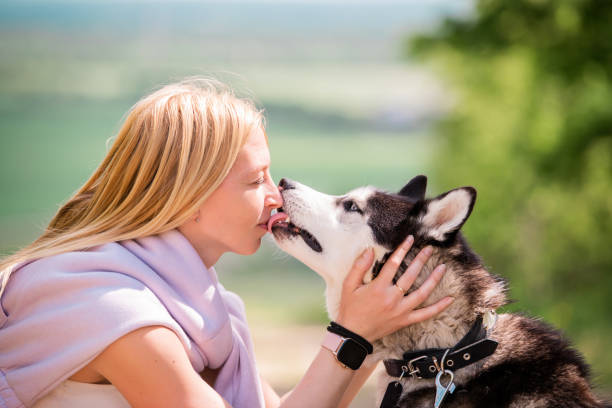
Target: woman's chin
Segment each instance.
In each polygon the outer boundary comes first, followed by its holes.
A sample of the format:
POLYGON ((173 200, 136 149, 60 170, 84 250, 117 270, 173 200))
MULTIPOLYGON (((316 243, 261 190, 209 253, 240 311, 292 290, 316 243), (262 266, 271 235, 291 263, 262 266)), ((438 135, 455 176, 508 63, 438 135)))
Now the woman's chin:
POLYGON ((234 252, 241 255, 251 255, 257 252, 261 245, 261 238, 258 238, 258 239, 249 245, 244 245, 244 246, 233 251, 234 252))

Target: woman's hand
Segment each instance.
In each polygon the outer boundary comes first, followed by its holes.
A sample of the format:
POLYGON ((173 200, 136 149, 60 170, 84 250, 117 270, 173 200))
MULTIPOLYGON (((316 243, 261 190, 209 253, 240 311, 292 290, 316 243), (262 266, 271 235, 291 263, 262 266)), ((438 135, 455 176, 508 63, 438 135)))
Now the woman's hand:
POLYGON ((411 247, 413 242, 413 237, 409 236, 394 252, 382 268, 379 275, 369 283, 363 284, 363 276, 370 268, 373 262, 373 251, 370 247, 356 260, 351 270, 344 281, 337 323, 358 334, 371 342, 411 324, 426 320, 441 312, 452 303, 453 298, 446 297, 431 305, 420 309, 415 309, 427 299, 442 277, 446 269, 444 264, 437 266, 420 288, 406 296, 404 294, 412 285, 432 253, 432 247, 423 248, 396 283, 392 281, 400 264, 411 247))

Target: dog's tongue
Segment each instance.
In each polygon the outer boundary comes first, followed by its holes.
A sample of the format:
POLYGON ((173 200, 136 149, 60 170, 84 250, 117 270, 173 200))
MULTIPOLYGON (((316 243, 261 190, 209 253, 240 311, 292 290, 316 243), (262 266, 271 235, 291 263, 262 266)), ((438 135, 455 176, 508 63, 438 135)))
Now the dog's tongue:
POLYGON ((272 227, 275 223, 284 221, 284 220, 288 218, 287 214, 286 214, 282 212, 278 212, 274 214, 273 214, 270 218, 267 225, 268 231, 271 232, 272 227))

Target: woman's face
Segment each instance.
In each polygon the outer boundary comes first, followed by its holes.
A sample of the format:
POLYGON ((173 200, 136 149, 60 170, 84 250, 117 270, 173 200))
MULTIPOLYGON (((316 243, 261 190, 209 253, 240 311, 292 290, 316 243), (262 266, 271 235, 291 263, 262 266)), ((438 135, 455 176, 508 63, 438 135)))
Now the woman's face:
POLYGON ((229 173, 222 183, 201 206, 198 214, 178 228, 187 238, 199 253, 207 267, 212 266, 224 252, 230 251, 241 254, 252 254, 259 248, 262 237, 267 233, 267 222, 273 209, 282 206, 282 197, 269 172, 270 156, 266 138, 262 129, 258 129, 249 136, 229 173))

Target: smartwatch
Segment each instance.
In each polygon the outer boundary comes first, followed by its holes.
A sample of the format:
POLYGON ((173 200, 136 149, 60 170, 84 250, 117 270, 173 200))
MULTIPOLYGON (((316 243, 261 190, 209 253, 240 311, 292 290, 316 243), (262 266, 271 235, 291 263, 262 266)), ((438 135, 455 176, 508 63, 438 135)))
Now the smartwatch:
POLYGON ((343 367, 347 367, 353 370, 357 370, 361 365, 368 354, 368 350, 352 338, 346 338, 334 333, 326 332, 322 345, 326 349, 330 350, 337 360, 343 367))

